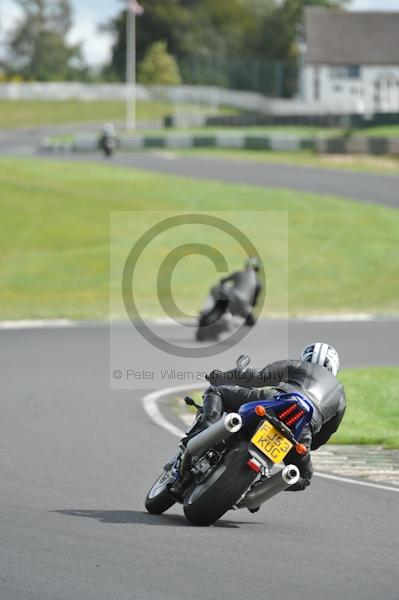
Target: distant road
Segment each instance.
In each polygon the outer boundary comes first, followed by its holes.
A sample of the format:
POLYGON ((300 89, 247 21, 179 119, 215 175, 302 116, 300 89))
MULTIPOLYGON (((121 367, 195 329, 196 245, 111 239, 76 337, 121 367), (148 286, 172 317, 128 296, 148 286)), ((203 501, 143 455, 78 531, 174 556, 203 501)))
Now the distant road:
MULTIPOLYGON (((349 198, 368 203, 384 205, 399 208, 399 175, 352 172, 341 170, 244 160, 231 160, 214 156, 181 156, 166 152, 147 152, 118 154, 108 164, 130 167, 200 179, 221 181, 304 191, 317 194, 349 198)), ((64 125, 12 130, 0 130, 0 154, 21 155, 35 155, 38 144, 45 136, 76 131, 76 125, 64 125)), ((104 161, 99 153, 84 154, 63 154, 50 156, 52 160, 104 161)), ((85 130, 98 131, 102 124, 93 124, 89 126, 85 125, 85 130)))
MULTIPOLYGON (((245 160, 241 161, 213 156, 180 156, 165 152, 138 152, 129 154, 117 154, 111 164, 137 168, 200 179, 221 181, 303 191, 317 194, 355 199, 363 202, 399 208, 399 175, 386 175, 313 167, 245 160)), ((74 155, 75 160, 103 160, 97 154, 88 155, 74 155)))

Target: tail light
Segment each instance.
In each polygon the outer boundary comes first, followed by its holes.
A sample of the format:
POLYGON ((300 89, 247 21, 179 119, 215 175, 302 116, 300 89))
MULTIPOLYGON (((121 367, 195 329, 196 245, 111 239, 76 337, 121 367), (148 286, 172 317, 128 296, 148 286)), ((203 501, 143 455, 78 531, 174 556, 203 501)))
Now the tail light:
POLYGON ((290 427, 299 421, 306 412, 295 403, 292 403, 289 407, 285 409, 280 413, 279 413, 278 417, 286 426, 290 427))
POLYGON ((298 406, 295 402, 294 404, 291 404, 288 408, 283 411, 278 415, 279 419, 285 422, 286 418, 298 408, 298 406))

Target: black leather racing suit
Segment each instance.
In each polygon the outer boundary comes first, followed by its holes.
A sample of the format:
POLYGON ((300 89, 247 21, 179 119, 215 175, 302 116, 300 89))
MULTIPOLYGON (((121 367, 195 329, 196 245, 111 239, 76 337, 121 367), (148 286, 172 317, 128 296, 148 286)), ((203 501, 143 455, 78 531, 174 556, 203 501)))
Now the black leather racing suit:
POLYGON ((251 326, 255 324, 255 318, 252 313, 252 309, 256 304, 259 296, 262 290, 262 285, 256 272, 252 267, 248 266, 244 270, 235 272, 221 280, 221 284, 231 283, 231 286, 227 288, 227 293, 229 300, 229 306, 230 312, 234 315, 238 315, 246 318, 247 324, 251 326))
POLYGON ((343 417, 346 407, 346 399, 343 385, 326 369, 318 365, 303 361, 278 361, 267 366, 261 370, 248 369, 244 373, 235 369, 225 372, 213 371, 208 378, 212 386, 204 393, 203 418, 210 423, 219 419, 224 411, 229 412, 236 411, 244 403, 260 400, 272 399, 276 393, 297 391, 304 394, 311 402, 314 408, 311 424, 303 430, 299 441, 307 446, 308 451, 304 456, 298 455, 294 449, 287 455, 286 462, 298 466, 301 477, 297 484, 289 487, 289 491, 303 490, 309 485, 313 473, 310 452, 325 444, 338 427, 343 417))

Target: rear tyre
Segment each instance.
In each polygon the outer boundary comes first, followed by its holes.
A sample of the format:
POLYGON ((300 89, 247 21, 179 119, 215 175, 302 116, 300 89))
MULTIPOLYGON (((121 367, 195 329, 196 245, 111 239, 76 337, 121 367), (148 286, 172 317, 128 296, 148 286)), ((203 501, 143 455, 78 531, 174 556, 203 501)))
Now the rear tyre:
POLYGON ((176 501, 169 491, 167 485, 170 479, 170 475, 168 471, 164 471, 156 481, 148 493, 145 502, 145 506, 148 512, 152 514, 161 514, 174 505, 176 501))
POLYGON ((256 474, 248 468, 246 462, 249 457, 246 443, 242 443, 228 454, 224 461, 208 479, 201 484, 196 486, 184 502, 184 512, 187 519, 196 526, 208 526, 215 522, 233 506, 244 492, 248 489, 256 478, 256 474))

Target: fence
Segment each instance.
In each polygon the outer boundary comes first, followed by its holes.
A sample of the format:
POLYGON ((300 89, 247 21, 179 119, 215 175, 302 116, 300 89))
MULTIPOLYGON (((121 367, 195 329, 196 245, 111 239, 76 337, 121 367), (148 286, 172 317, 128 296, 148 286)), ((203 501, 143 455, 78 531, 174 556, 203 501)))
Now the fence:
MULTIPOLYGON (((359 114, 348 115, 346 110, 341 107, 339 112, 335 104, 305 103, 297 99, 272 98, 257 92, 233 90, 211 86, 182 85, 178 86, 149 86, 137 85, 136 95, 138 100, 159 100, 168 101, 173 105, 170 112, 179 113, 180 105, 189 104, 208 106, 210 114, 217 113, 220 106, 230 107, 256 114, 220 117, 207 121, 213 125, 290 124, 336 125, 357 128, 364 126, 399 124, 399 113, 379 113, 369 118, 359 114)), ((55 83, 16 83, 0 84, 0 100, 67 100, 72 99, 84 101, 101 100, 117 100, 124 101, 126 97, 126 86, 122 84, 90 84, 65 82, 55 83)))
POLYGON ((212 57, 194 57, 196 58, 178 61, 184 83, 194 85, 212 85, 233 90, 242 90, 260 93, 267 96, 278 98, 290 98, 298 94, 298 64, 266 60, 254 57, 245 57, 241 58, 235 57, 228 58, 212 57))
POLYGON ((372 116, 366 116, 359 114, 336 114, 327 112, 320 114, 315 112, 292 114, 275 114, 273 103, 270 108, 270 114, 250 114, 210 116, 205 119, 205 125, 215 127, 219 126, 232 127, 271 126, 281 125, 284 126, 294 125, 324 127, 344 128, 348 130, 359 129, 376 126, 380 126, 399 125, 399 113, 377 113, 372 116))

